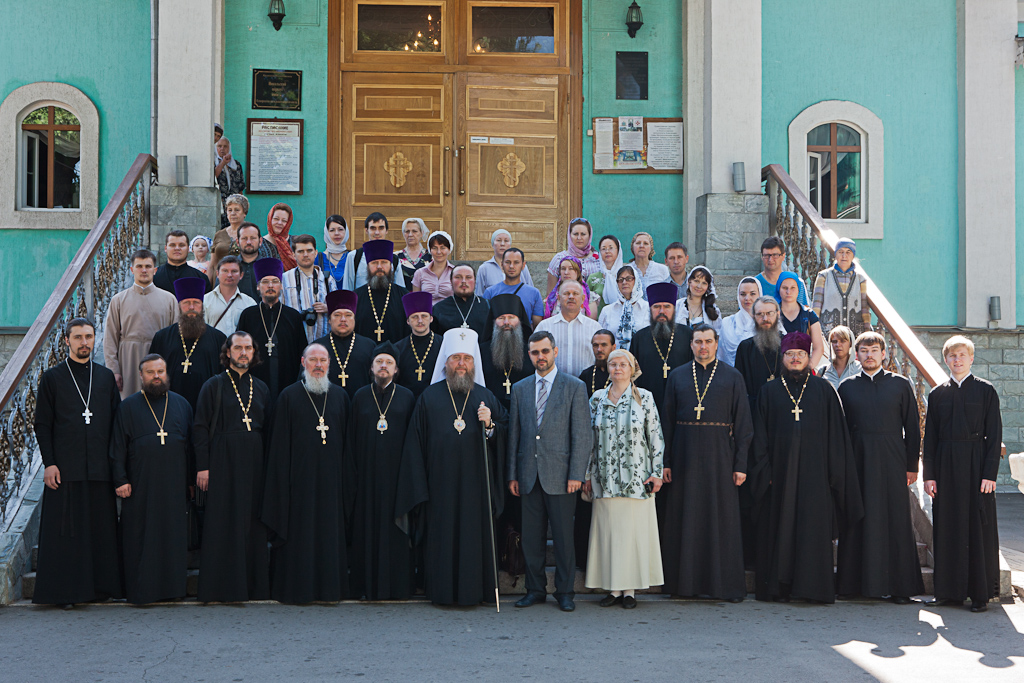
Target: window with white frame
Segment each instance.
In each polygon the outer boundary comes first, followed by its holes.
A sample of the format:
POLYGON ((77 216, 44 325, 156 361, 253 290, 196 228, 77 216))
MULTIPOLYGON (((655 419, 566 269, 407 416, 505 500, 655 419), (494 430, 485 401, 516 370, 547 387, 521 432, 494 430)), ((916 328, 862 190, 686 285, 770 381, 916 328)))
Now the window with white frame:
POLYGON ((22 136, 21 171, 19 175, 19 206, 23 209, 80 209, 81 171, 81 125, 79 120, 70 110, 58 105, 50 105, 37 108, 29 113, 21 122, 22 136))

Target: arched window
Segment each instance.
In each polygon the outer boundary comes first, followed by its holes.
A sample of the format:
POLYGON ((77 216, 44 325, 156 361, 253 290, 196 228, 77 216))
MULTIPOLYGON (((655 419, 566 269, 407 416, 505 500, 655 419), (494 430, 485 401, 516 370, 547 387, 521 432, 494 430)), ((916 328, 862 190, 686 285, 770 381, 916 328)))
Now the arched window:
POLYGON ((861 132, 844 123, 830 122, 815 127, 807 136, 808 196, 824 219, 862 219, 861 197, 862 175, 861 156, 861 132))
POLYGON ((22 120, 22 168, 19 179, 20 191, 20 204, 22 208, 52 209, 57 208, 80 209, 81 171, 81 125, 79 119, 67 109, 53 105, 36 108, 22 120))

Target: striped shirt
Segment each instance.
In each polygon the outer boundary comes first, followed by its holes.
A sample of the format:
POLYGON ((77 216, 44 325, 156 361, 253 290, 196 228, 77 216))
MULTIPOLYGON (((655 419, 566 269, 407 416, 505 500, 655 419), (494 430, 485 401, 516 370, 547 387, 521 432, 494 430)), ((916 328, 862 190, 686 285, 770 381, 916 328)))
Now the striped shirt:
MULTIPOLYGON (((312 308, 314 302, 324 303, 328 292, 328 285, 323 271, 314 265, 314 272, 313 276, 307 276, 297 267, 283 273, 283 298, 285 305, 300 312, 306 309, 312 308)), ((316 323, 312 326, 303 324, 308 343, 326 335, 330 329, 328 315, 319 312, 316 323)))
POLYGON ((585 316, 582 311, 571 321, 565 320, 560 312, 540 322, 535 331, 549 331, 555 339, 558 350, 556 365, 559 369, 574 377, 578 377, 581 372, 595 363, 592 344, 592 337, 600 328, 598 322, 585 316))

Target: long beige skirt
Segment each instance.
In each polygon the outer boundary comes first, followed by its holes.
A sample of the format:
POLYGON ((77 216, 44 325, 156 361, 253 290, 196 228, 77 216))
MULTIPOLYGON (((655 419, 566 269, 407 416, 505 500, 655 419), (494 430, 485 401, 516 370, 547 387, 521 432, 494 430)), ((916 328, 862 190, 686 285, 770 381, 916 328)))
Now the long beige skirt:
POLYGON ((589 588, 597 588, 612 591, 644 589, 664 584, 664 579, 654 496, 645 499, 619 498, 594 498, 585 585, 589 588))

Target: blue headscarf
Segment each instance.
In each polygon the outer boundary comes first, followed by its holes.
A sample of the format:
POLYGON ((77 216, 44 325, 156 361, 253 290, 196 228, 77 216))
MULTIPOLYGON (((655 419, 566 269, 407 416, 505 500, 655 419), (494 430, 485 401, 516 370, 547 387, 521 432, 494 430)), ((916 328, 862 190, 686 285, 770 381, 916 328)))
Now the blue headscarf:
MULTIPOLYGON (((856 257, 856 246, 855 241, 847 237, 843 237, 837 241, 835 249, 836 252, 843 248, 847 248, 851 250, 856 257)), ((837 271, 845 273, 855 268, 855 263, 851 263, 850 269, 844 270, 839 266, 838 262, 834 262, 833 266, 837 271)))
POLYGON ((774 297, 781 305, 782 301, 780 293, 782 283, 787 279, 792 279, 797 283, 798 289, 800 284, 800 278, 796 273, 789 271, 784 271, 779 276, 775 286, 774 297))

